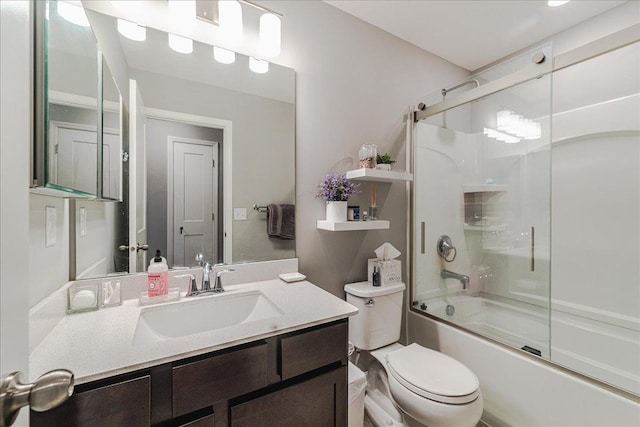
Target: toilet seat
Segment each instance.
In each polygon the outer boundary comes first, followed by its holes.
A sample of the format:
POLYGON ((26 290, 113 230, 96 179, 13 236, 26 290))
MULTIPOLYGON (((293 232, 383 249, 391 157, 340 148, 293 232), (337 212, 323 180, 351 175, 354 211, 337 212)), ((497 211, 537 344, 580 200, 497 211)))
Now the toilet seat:
POLYGON ((385 358, 387 363, 388 372, 402 385, 414 393, 427 399, 442 403, 460 405, 469 403, 477 399, 480 393, 478 380, 474 373, 461 363, 445 354, 425 348, 414 343, 407 346, 387 353, 385 358))

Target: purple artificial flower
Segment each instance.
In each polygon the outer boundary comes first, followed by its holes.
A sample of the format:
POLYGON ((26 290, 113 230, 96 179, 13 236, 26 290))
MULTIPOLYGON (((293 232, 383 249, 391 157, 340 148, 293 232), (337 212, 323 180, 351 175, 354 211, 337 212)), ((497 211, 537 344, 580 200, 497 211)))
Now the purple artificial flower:
POLYGON ((317 198, 321 198, 326 201, 347 201, 351 195, 358 193, 359 184, 355 184, 347 178, 345 173, 340 174, 329 174, 324 176, 321 184, 317 187, 316 196, 317 198))

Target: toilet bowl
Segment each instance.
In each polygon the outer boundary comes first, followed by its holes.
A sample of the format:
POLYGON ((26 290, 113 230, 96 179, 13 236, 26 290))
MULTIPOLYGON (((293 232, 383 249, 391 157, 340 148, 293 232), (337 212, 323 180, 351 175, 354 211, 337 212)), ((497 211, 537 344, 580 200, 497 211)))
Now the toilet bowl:
POLYGON ((365 410, 375 425, 394 427, 420 425, 431 427, 474 427, 482 417, 483 401, 478 379, 473 372, 461 363, 447 355, 421 346, 415 343, 405 346, 398 343, 402 309, 402 297, 405 287, 403 283, 374 288, 366 282, 345 285, 348 302, 360 309, 357 315, 349 319, 349 338, 360 352, 369 352, 373 361, 368 368, 369 382, 365 398, 365 410))
POLYGON ((389 392, 388 396, 402 412, 421 424, 431 427, 474 427, 482 416, 483 402, 477 378, 466 366, 448 356, 413 343, 406 347, 395 343, 389 346, 371 352, 371 354, 385 370, 389 392))

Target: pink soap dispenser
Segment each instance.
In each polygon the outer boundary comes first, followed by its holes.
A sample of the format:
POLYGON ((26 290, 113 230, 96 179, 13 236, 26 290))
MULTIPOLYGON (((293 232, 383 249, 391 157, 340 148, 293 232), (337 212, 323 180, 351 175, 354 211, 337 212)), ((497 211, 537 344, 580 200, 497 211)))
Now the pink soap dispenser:
POLYGON ((148 269, 148 297, 154 297, 168 294, 168 266, 165 258, 161 256, 160 250, 156 250, 156 256, 152 258, 148 269))

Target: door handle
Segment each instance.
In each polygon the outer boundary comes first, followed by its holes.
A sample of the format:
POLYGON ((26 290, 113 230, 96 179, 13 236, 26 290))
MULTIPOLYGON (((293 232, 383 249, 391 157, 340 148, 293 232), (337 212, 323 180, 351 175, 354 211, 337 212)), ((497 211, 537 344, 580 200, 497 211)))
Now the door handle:
POLYGON ((139 252, 140 250, 147 251, 149 249, 149 245, 147 244, 137 244, 136 248, 136 252, 139 252))
POLYGON ((70 371, 62 369, 46 372, 33 383, 22 384, 22 372, 14 372, 1 379, 0 388, 0 427, 8 427, 14 423, 21 408, 28 405, 36 412, 43 412, 56 407, 63 403, 72 395, 74 387, 74 374, 70 371))
POLYGON ((130 248, 126 245, 121 245, 117 248, 121 251, 128 251, 129 249, 130 248))

